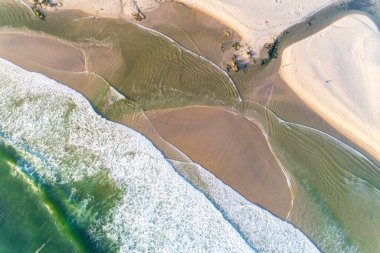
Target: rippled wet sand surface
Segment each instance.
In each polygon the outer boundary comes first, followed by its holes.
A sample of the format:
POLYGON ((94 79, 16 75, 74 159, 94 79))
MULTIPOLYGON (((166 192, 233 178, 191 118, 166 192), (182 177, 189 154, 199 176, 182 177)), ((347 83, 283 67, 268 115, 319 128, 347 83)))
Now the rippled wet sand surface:
POLYGON ((148 109, 195 104, 212 104, 229 105, 239 101, 239 95, 233 83, 226 74, 216 67, 210 62, 186 50, 170 39, 164 37, 125 21, 119 20, 96 19, 92 17, 86 17, 85 13, 64 11, 51 13, 49 20, 45 22, 36 19, 25 6, 21 5, 14 9, 11 4, 9 8, 3 8, 1 23, 4 27, 12 24, 13 28, 24 28, 43 32, 70 42, 79 43, 91 53, 94 47, 105 46, 109 48, 108 50, 117 49, 113 52, 100 52, 101 50, 95 48, 96 53, 88 58, 86 64, 90 72, 98 70, 100 75, 118 90, 132 100, 137 101, 142 108, 148 109), (108 53, 107 62, 102 62, 97 60, 92 62, 93 57, 102 57, 103 53, 108 53))
POLYGON ((252 202, 263 206, 280 217, 285 218, 289 211, 292 197, 287 185, 287 181, 278 163, 269 150, 266 140, 257 126, 240 115, 226 111, 221 108, 203 107, 188 107, 179 109, 148 111, 146 114, 159 134, 186 154, 195 162, 206 168, 225 183, 233 188, 252 202))
MULTIPOLYGON (((288 220, 301 229, 325 252, 347 252, 352 251, 373 252, 380 247, 376 239, 380 237, 379 199, 380 179, 379 163, 364 153, 366 157, 338 141, 338 139, 363 152, 315 114, 284 86, 277 73, 280 60, 274 60, 263 66, 259 64, 249 67, 247 72, 231 73, 232 79, 210 62, 193 54, 168 39, 121 20, 95 19, 79 12, 52 12, 47 22, 40 22, 24 6, 5 1, 0 10, 0 23, 3 27, 12 24, 12 32, 8 28, 0 34, 0 56, 15 62, 26 69, 43 73, 77 90, 86 96, 98 112, 110 119, 126 124, 144 133, 172 160, 188 161, 189 157, 203 165, 228 184, 253 201, 257 200, 259 204, 283 217, 289 205, 290 193, 285 193, 280 200, 283 204, 271 209, 274 204, 263 200, 267 197, 265 189, 271 185, 256 186, 264 195, 256 198, 244 180, 234 179, 233 175, 223 172, 228 170, 219 165, 244 167, 237 161, 230 164, 216 161, 219 154, 214 155, 201 147, 197 151, 197 142, 202 142, 202 137, 195 138, 187 127, 192 124, 207 124, 207 118, 213 118, 206 115, 203 120, 193 119, 185 126, 177 127, 186 118, 191 118, 186 110, 178 114, 180 119, 175 124, 174 116, 157 116, 152 110, 197 105, 227 106, 232 107, 251 120, 252 126, 258 125, 268 140, 261 139, 258 146, 263 145, 263 155, 253 156, 244 161, 258 164, 266 177, 265 167, 281 174, 272 152, 286 170, 291 181, 294 200, 288 220), (164 128, 168 122, 180 133, 164 128), (170 139, 176 137, 191 138, 186 141, 170 139), (262 156, 271 160, 267 163, 261 162, 262 156), (15 33, 14 29, 23 29, 25 33, 15 33), (247 103, 239 103, 240 95, 247 103), (196 154, 203 150, 208 155, 196 154), (8 53, 17 50, 20 55, 8 53), (54 59, 45 56, 54 54, 54 59), (44 31, 38 35, 33 31, 44 31)), ((203 33, 197 34, 195 30, 185 30, 191 35, 190 40, 182 30, 163 23, 152 27, 176 38, 179 43, 219 64, 223 56, 212 50, 207 54, 203 33)), ((311 26, 307 23, 291 28, 282 40, 281 48, 311 34, 347 12, 334 9, 316 16, 311 26)), ((222 142, 215 144, 221 148, 227 131, 208 138, 222 142)), ((280 189, 288 189, 283 180, 275 185, 280 189)), ((224 35, 215 33, 214 44, 224 35)), ((236 175, 247 173, 244 169, 235 171, 236 175)), ((240 138, 251 136, 251 132, 246 135, 242 134, 240 138)), ((243 151, 237 150, 236 158, 243 151)), ((182 13, 187 11, 176 7, 182 13)))
POLYGON ((202 13, 198 11, 195 11, 183 4, 174 2, 168 2, 163 4, 157 9, 150 12, 146 19, 142 20, 141 24, 160 32, 168 36, 178 42, 178 43, 194 52, 205 57, 223 68, 231 61, 231 57, 234 52, 231 46, 234 42, 242 40, 232 29, 202 13))

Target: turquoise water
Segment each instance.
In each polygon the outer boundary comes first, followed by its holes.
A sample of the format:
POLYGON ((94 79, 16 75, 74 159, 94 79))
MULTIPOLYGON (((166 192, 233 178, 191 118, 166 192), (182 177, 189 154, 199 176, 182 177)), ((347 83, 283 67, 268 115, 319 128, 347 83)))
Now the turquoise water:
POLYGON ((294 216, 291 216, 291 220, 300 227, 315 240, 322 249, 327 252, 375 252, 380 246, 377 239, 380 235, 380 216, 378 211, 380 207, 380 171, 378 167, 359 153, 342 143, 318 131, 301 126, 287 123, 276 124, 273 119, 270 131, 271 142, 279 158, 290 171, 299 186, 293 208, 294 216))
POLYGON ((0 237, 0 252, 34 252, 40 249, 50 252, 56 249, 60 249, 64 252, 83 252, 83 247, 73 235, 70 227, 57 211, 56 206, 52 203, 47 195, 22 169, 18 164, 20 159, 17 155, 15 150, 10 147, 0 143, 0 237))
POLYGON ((89 232, 91 226, 97 225, 100 218, 106 216, 115 205, 121 195, 120 191, 106 173, 100 173, 90 177, 86 177, 79 181, 67 183, 50 184, 35 173, 33 166, 21 157, 15 149, 3 143, 4 138, 0 138, 0 214, 1 218, 0 241, 0 252, 33 252, 40 248, 47 252, 52 252, 59 249, 63 252, 113 252, 118 245, 110 241, 103 235, 94 238, 89 232))

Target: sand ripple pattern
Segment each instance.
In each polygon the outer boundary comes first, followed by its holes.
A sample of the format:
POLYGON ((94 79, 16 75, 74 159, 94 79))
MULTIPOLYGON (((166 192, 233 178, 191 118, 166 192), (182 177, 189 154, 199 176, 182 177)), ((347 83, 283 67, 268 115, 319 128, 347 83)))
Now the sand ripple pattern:
POLYGON ((105 19, 98 20, 92 16, 85 16, 83 12, 69 11, 61 11, 49 16, 48 22, 42 22, 30 14, 30 9, 19 3, 6 0, 0 3, 0 26, 9 26, 42 32, 70 43, 83 45, 83 50, 87 52, 96 46, 105 48, 104 57, 100 54, 96 59, 87 58, 86 66, 92 71, 101 76, 120 93, 130 100, 137 103, 145 110, 160 108, 166 108, 190 105, 231 105, 239 103, 241 99, 238 91, 233 82, 226 73, 210 61, 191 52, 169 38, 161 34, 126 21, 105 19), (30 18, 17 18, 19 16, 30 18))
POLYGON ((172 40, 162 35, 129 23, 119 24, 107 21, 95 21, 89 18, 75 21, 65 26, 61 33, 68 38, 84 41, 92 40, 97 41, 105 41, 115 48, 120 48, 122 57, 124 61, 119 71, 119 75, 108 78, 109 73, 104 73, 106 79, 110 81, 120 93, 142 104, 143 109, 148 109, 197 104, 229 105, 240 101, 240 96, 232 80, 219 68, 207 60, 183 48, 172 40))
POLYGON ((380 167, 357 151, 340 141, 320 131, 304 126, 283 121, 268 110, 267 114, 270 144, 281 161, 290 172, 297 182, 298 187, 293 210, 297 215, 289 219, 307 234, 314 239, 318 246, 325 252, 376 252, 380 247, 377 237, 379 237, 380 217, 378 211, 380 207, 380 167))

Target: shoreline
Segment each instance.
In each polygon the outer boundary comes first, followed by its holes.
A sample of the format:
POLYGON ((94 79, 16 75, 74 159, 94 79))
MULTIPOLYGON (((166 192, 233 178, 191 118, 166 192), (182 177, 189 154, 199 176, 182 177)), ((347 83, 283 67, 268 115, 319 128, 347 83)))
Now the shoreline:
MULTIPOLYGON (((254 178, 251 180, 255 180, 259 183, 262 184, 264 188, 260 190, 261 194, 257 194, 257 196, 251 192, 247 191, 242 195, 257 204, 261 204, 262 207, 274 213, 278 216, 286 220, 291 204, 292 198, 289 187, 288 180, 287 176, 281 168, 276 165, 277 161, 273 161, 275 158, 272 159, 273 155, 270 150, 264 151, 259 151, 263 154, 265 153, 269 160, 272 165, 273 169, 283 176, 275 176, 280 178, 285 177, 274 184, 281 189, 277 192, 270 184, 265 184, 260 178, 256 179, 254 178), (282 196, 281 204, 274 204, 278 198, 274 196, 282 196), (273 192, 272 197, 268 198, 269 194, 264 192, 266 192, 265 187, 269 187, 268 192, 273 192), (268 200, 272 198, 273 196, 273 200, 268 200)), ((65 72, 64 76, 60 73, 59 69, 47 69, 42 66, 36 65, 32 62, 28 61, 22 53, 21 57, 11 58, 7 57, 6 59, 16 61, 15 64, 21 64, 23 68, 30 70, 35 71, 46 74, 50 77, 59 81, 78 91, 83 94, 89 99, 91 100, 95 98, 94 95, 95 90, 90 90, 97 88, 92 88, 88 91, 87 85, 81 81, 84 77, 79 76, 73 73, 72 77, 69 77, 71 72, 65 72), (81 83, 81 86, 75 85, 75 83, 81 83)), ((151 121, 147 122, 146 120, 142 119, 141 123, 133 120, 128 120, 128 118, 123 117, 116 120, 122 122, 147 136, 149 136, 151 141, 152 141, 163 151, 169 156, 169 158, 177 157, 181 159, 181 155, 172 147, 176 148, 186 156, 189 156, 185 152, 171 141, 166 138, 162 134, 158 134, 158 135, 151 130, 149 125, 151 121), (138 125, 134 125, 135 122, 138 125), (174 156, 170 156, 171 153, 174 156)), ((21 48, 27 52, 31 51, 30 47, 34 45, 39 45, 47 38, 49 39, 48 43, 53 43, 57 48, 61 47, 61 43, 67 43, 58 39, 50 38, 50 36, 46 37, 43 35, 39 35, 35 36, 31 31, 30 33, 23 31, 25 35, 20 35, 15 29, 10 32, 4 31, 0 31, 0 38, 8 34, 10 38, 20 36, 28 36, 36 38, 36 42, 25 44, 21 48)), ((240 183, 239 180, 231 184, 231 181, 228 185, 233 188, 241 191, 245 188, 248 187, 249 183, 240 183)), ((218 115, 216 119, 230 118, 232 114, 227 111, 223 112, 220 112, 224 115, 218 115)), ((236 133, 232 132, 227 128, 226 130, 230 131, 228 135, 237 137, 241 136, 245 133, 249 134, 249 132, 236 133)), ((258 136, 262 135, 262 137, 265 141, 262 140, 263 147, 269 146, 268 145, 265 138, 262 134, 260 129, 256 134, 258 136)), ((48 50, 50 51, 45 51, 45 54, 49 54, 49 57, 56 59, 59 55, 54 56, 56 52, 48 50)), ((69 51, 62 54, 69 55, 73 56, 65 59, 71 61, 80 56, 74 56, 69 51)), ((239 121, 235 121, 236 127, 248 124, 243 121, 239 121)), ((209 139, 211 141, 216 140, 223 137, 224 133, 216 136, 209 139)), ((257 173, 262 170, 263 175, 271 172, 264 172, 264 164, 262 169, 257 168, 257 173)), ((178 110, 197 110, 189 107, 179 108, 178 110)), ((205 162, 206 154, 198 157, 205 162)), ((256 157, 254 161, 260 161, 261 157, 256 155, 253 157, 256 157)), ((197 145, 193 146, 188 144, 190 143, 184 144, 185 146, 195 148, 197 147, 197 145)), ((204 106, 202 110, 210 110, 211 107, 204 106)), ((243 159, 237 159, 236 162, 245 163, 243 159)), ((77 47, 72 47, 72 49, 78 50, 81 46, 77 47)), ((81 74, 87 76, 87 70, 81 74)), ((250 121, 252 127, 257 125, 250 121)), ((2 48, 6 49, 6 44, 3 44, 2 48)), ((243 117, 240 115, 235 115, 232 117, 243 117)), ((238 149, 242 147, 238 145, 234 149, 238 149)), ((253 187, 256 188, 255 192, 259 190, 258 186, 253 187)), ((215 174, 219 179, 222 175, 215 174)), ((247 156, 248 161, 252 161, 253 158, 248 158, 247 156)), ((44 59, 44 52, 40 56, 44 59)), ((13 54, 11 52, 16 52, 11 50, 8 54, 13 54)), ((148 112, 143 112, 143 114, 149 114, 149 110, 148 112)), ((248 169, 250 167, 247 165, 243 165, 248 169)), ((64 61, 60 64, 67 65, 64 61)), ((242 153, 247 152, 240 149, 242 153)), ((206 166, 202 166, 208 169, 211 169, 206 166)), ((214 149, 210 147, 210 152, 214 149)), ((232 163, 229 168, 233 168, 232 163)), ((22 41, 27 41, 31 41, 23 39, 22 41)), ((227 156, 225 161, 229 160, 227 156)), ((219 144, 216 148, 221 147, 219 144)), ((182 156, 182 159, 186 159, 186 158, 182 156)), ((231 169, 229 169, 230 173, 232 173, 231 169)), ((154 129, 156 127, 153 123, 154 129)), ((19 52, 21 50, 15 50, 19 52)), ((214 115, 212 113, 208 115, 214 115)), ((256 139, 252 139, 253 142, 256 139)), ((222 161, 221 164, 225 164, 222 161)), ((173 135, 175 132, 173 130, 173 135)), ((236 173, 236 176, 239 177, 236 173)), ((205 165, 204 163, 201 165, 205 165)))
MULTIPOLYGON (((200 186, 197 184, 190 184, 185 180, 186 176, 182 176, 183 178, 179 180, 177 173, 171 167, 169 171, 164 167, 164 171, 155 169, 155 166, 161 165, 160 161, 159 163, 152 166, 148 172, 159 173, 159 177, 158 180, 166 180, 170 183, 173 179, 167 177, 172 175, 176 176, 175 180, 179 181, 182 185, 178 188, 184 189, 183 185, 196 191, 193 192, 201 197, 195 199, 208 200, 207 205, 213 208, 206 216, 206 219, 210 219, 210 213, 214 214, 214 209, 217 209, 215 211, 223 222, 226 222, 227 228, 231 228, 233 233, 232 235, 237 235, 239 240, 241 240, 251 247, 249 252, 258 248, 263 252, 272 252, 277 249, 286 249, 298 252, 303 252, 306 248, 308 252, 319 252, 317 246, 301 231, 298 228, 291 224, 278 218, 264 209, 249 202, 243 197, 217 179, 207 171, 196 165, 201 175, 201 179, 208 183, 210 187, 203 189, 196 188, 195 185, 200 186), (252 226, 252 224, 256 224, 256 226, 252 226)), ((91 119, 103 122, 112 125, 117 129, 116 133, 123 133, 127 131, 135 136, 132 140, 144 140, 148 142, 149 141, 138 133, 131 130, 126 131, 123 125, 111 122, 103 118, 99 118, 87 100, 79 93, 74 91, 65 85, 58 84, 53 80, 45 79, 42 74, 34 73, 30 73, 33 75, 41 78, 42 82, 38 82, 28 90, 32 91, 36 87, 38 88, 37 95, 40 93, 44 94, 44 85, 46 84, 47 80, 51 81, 54 85, 50 87, 47 87, 47 91, 53 91, 58 90, 58 92, 53 92, 52 98, 48 101, 51 103, 57 103, 54 96, 62 96, 68 94, 73 97, 73 100, 79 104, 79 109, 71 113, 83 114, 83 112, 78 111, 86 107, 89 113, 84 113, 84 117, 94 115, 91 119)), ((120 225, 127 226, 136 226, 136 223, 128 219, 128 215, 125 215, 128 211, 130 207, 130 203, 123 199, 119 205, 115 207, 118 219, 122 219, 120 223, 119 220, 112 220, 112 225, 116 225, 120 229, 120 225)), ((154 153, 152 155, 146 155, 149 162, 155 162, 156 158, 162 159, 165 157, 159 151, 154 149, 152 143, 141 146, 141 142, 137 141, 132 145, 138 145, 142 149, 147 148, 154 153)), ((118 168, 114 169, 110 168, 117 171, 111 175, 118 182, 123 182, 134 176, 136 174, 128 175, 118 168)), ((39 124, 43 126, 42 132, 48 130, 50 117, 44 117, 44 122, 39 122, 37 118, 31 124, 39 124)), ((134 148, 127 144, 127 151, 122 145, 118 145, 119 151, 115 153, 119 155, 127 152, 127 156, 133 152, 128 152, 128 149, 134 148)), ((92 138, 85 138, 83 146, 88 143, 92 148, 92 138)), ((123 159, 116 159, 115 162, 118 167, 123 165, 123 159)), ((72 109, 60 105, 61 101, 58 99, 58 106, 61 110, 63 108, 70 111, 72 109)), ((161 187, 163 184, 148 184, 151 182, 147 180, 146 185, 152 185, 152 187, 161 187)), ((214 245, 212 246, 218 248, 226 245, 225 240, 221 240, 221 245, 214 245)), ((164 215, 171 214, 172 209, 174 208, 168 207, 164 215)), ((190 201, 194 199, 186 197, 186 198, 180 196, 174 199, 185 199, 190 201)), ((174 185, 167 187, 168 183, 164 184, 165 189, 172 190, 174 185)), ((64 174, 66 170, 63 168, 58 168, 60 173, 64 174)), ((74 125, 71 129, 80 129, 79 123, 77 121, 78 126, 74 125)), ((99 169, 104 170, 103 166, 97 164, 96 170, 99 169)), ((153 189, 147 193, 161 192, 162 191, 153 189)), ((116 137, 117 142, 123 141, 119 138, 112 135, 111 140, 116 137)), ((61 150, 58 144, 62 142, 56 142, 58 146, 52 147, 55 149, 61 150)), ((220 233, 211 237, 216 239, 220 238, 220 233)), ((141 171, 141 167, 138 167, 139 163, 137 163, 137 168, 134 168, 134 170, 141 171)), ((38 138, 31 134, 27 133, 29 138, 38 138)), ((173 214, 173 218, 177 222, 178 215, 173 214)), ((69 174, 67 180, 72 180, 73 175, 69 174)), ((19 89, 11 89, 17 92, 22 91, 22 87, 19 89)), ((59 159, 61 156, 54 156, 50 159, 59 159)), ((37 145, 44 142, 44 140, 39 138, 39 141, 37 145)), ((202 212, 206 205, 200 205, 201 210, 202 212)), ((19 70, 15 72, 20 74, 20 68, 15 66, 13 66, 19 70)), ((64 138, 58 134, 53 138, 64 138)), ((189 195, 191 192, 187 190, 183 194, 189 195)), ((84 177, 81 173, 73 176, 84 177)), ((36 100, 35 105, 43 105, 36 100)), ((101 129, 104 132, 111 130, 110 128, 106 128, 106 130, 101 129)), ((143 214, 137 213, 137 215, 146 218, 143 214)), ((43 151, 49 150, 49 147, 44 147, 43 151)), ((106 138, 102 141, 109 142, 109 138, 106 138)), ((167 162, 163 161, 164 165, 171 165, 167 162)), ((128 236, 127 240, 133 240, 140 237, 130 239, 128 236)), ((177 206, 176 210, 181 209, 181 206, 177 206)), ((226 231, 222 230, 224 234, 229 232, 229 230, 226 231)), ((122 233, 126 230, 116 230, 122 233)), ((158 213, 155 214, 159 217, 163 217, 158 213)), ((178 186, 178 182, 175 182, 174 186, 178 186)), ((71 100, 68 105, 70 106, 73 101, 71 100)), ((94 153, 99 151, 96 147, 94 153)), ((29 85, 23 82, 22 82, 22 85, 29 85)), ((10 99, 7 103, 13 103, 10 99)), ((23 117, 19 121, 24 122, 23 117)), ((205 226, 210 227, 209 222, 205 226)), ((159 244, 163 242, 158 239, 159 244)), ((198 232, 197 227, 193 228, 198 232)), ((15 133, 20 129, 15 129, 15 133)), ((170 203, 174 203, 172 198, 170 203)), ((169 220, 165 216, 165 221, 169 220)), ((152 238, 154 243, 156 238, 152 238)), ((40 169, 44 170, 43 165, 40 169)), ((8 118, 9 122, 13 120, 8 118)), ((68 129, 68 132, 74 130, 68 129)), ((80 138, 77 134, 75 137, 80 138)), ((48 97, 49 93, 45 93, 48 97)), ((84 122, 88 122, 85 118, 84 122)), ((92 131, 84 131, 87 133, 92 131)), ((151 203, 151 199, 147 202, 151 203)), ((122 183, 121 186, 125 187, 122 183)), ((114 158, 112 155, 110 158, 114 158)), ((133 167, 131 169, 133 173, 133 167)), ((166 239, 164 242, 167 243, 166 239)), ((8 64, 13 64, 9 62, 8 64)), ((230 242, 234 243, 235 241, 230 242)))

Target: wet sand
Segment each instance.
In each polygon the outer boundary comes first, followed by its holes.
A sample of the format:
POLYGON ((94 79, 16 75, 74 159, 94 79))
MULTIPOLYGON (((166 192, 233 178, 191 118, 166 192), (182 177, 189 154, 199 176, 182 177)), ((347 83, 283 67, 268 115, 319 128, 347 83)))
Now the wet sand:
MULTIPOLYGON (((271 1, 245 0, 212 0, 176 0, 180 3, 203 12, 238 31, 243 38, 244 50, 251 50, 258 55, 266 43, 270 42, 284 30, 297 23, 304 21, 311 15, 321 9, 334 3, 341 2, 338 0, 321 0, 283 1, 279 0, 271 1)), ((88 0, 63 0, 63 8, 68 9, 79 9, 95 15, 106 17, 123 18, 133 19, 133 14, 141 12, 146 16, 148 12, 160 7, 158 3, 174 1, 136 0, 132 1, 122 0, 100 0, 96 1, 88 0)))
POLYGON ((225 183, 233 188, 249 200, 264 207, 279 216, 285 218, 290 208, 291 195, 286 178, 282 172, 280 167, 270 150, 264 137, 257 126, 243 117, 219 108, 209 107, 188 107, 179 109, 151 111, 146 113, 155 128, 160 135, 181 150, 193 160, 206 168, 225 183))
POLYGON ((219 21, 193 8, 190 8, 183 4, 174 2, 169 2, 158 5, 160 6, 146 14, 146 18, 140 23, 144 26, 151 28, 168 36, 176 41, 183 46, 196 53, 205 57, 223 68, 231 61, 232 54, 236 53, 232 47, 233 42, 241 40, 240 36, 227 26, 219 21))
POLYGON ((14 59, 18 58, 29 62, 29 64, 37 66, 37 65, 46 67, 52 69, 71 72, 82 72, 86 71, 85 62, 85 58, 82 50, 78 48, 53 38, 48 37, 43 35, 39 36, 35 34, 18 32, 9 30, 11 31, 0 31, 0 50, 3 58, 7 57, 10 59, 14 59))
POLYGON ((286 178, 270 150, 265 138, 254 124, 242 117, 220 109, 205 107, 198 107, 164 111, 149 111, 145 113, 140 109, 133 113, 127 112, 122 109, 109 109, 107 104, 113 101, 103 101, 104 96, 110 97, 108 84, 90 70, 104 71, 107 66, 105 60, 109 57, 118 61, 118 52, 109 48, 100 47, 82 48, 51 37, 37 36, 31 33, 3 30, 0 34, 0 57, 7 59, 28 70, 42 73, 82 93, 98 110, 101 114, 115 121, 126 125, 140 132, 146 136, 170 159, 177 161, 189 162, 194 161, 202 165, 220 179, 233 188, 249 200, 260 205, 280 217, 285 218, 290 208, 291 200, 291 194, 287 184, 286 178), (52 63, 43 61, 47 57, 60 60, 52 63), (11 49, 15 45, 12 41, 20 41, 16 48, 11 49), (33 52, 39 51, 38 57, 33 57, 33 52))
POLYGON ((286 29, 296 24, 304 21, 309 17, 318 11, 340 1, 338 0, 316 0, 284 1, 279 0, 271 1, 248 0, 178 0, 178 1, 198 10, 202 11, 228 25, 237 31, 243 38, 242 44, 246 45, 244 50, 250 50, 259 55, 265 44, 271 42, 286 29))
MULTIPOLYGON (((190 158, 202 165, 248 199, 262 206, 283 218, 287 217, 291 201, 291 195, 284 175, 268 147, 266 140, 255 125, 250 122, 245 122, 243 117, 231 114, 222 108, 208 107, 193 107, 143 112, 140 107, 135 114, 124 112, 124 107, 113 110, 111 104, 126 100, 119 98, 101 101, 104 97, 109 95, 110 87, 108 83, 96 74, 102 73, 113 74, 113 64, 108 64, 107 59, 112 59, 112 63, 117 64, 122 58, 119 51, 115 48, 98 46, 87 48, 74 45, 63 50, 66 57, 58 56, 61 60, 60 64, 51 63, 46 66, 39 61, 24 59, 22 54, 16 55, 8 52, 24 52, 15 50, 0 52, 14 58, 13 62, 22 66, 17 61, 22 62, 24 68, 43 73, 75 89, 85 95, 95 106, 100 114, 110 119, 124 124, 140 132, 152 140, 157 147, 164 152, 166 156, 174 161, 184 161, 188 162, 190 158), (75 64, 71 64, 72 57, 77 59, 75 64)), ((309 114, 310 108, 299 99, 293 101, 295 94, 289 95, 287 89, 281 81, 276 82, 278 68, 273 67, 261 75, 269 73, 268 80, 254 76, 254 82, 261 83, 261 80, 267 80, 262 85, 253 87, 248 75, 253 100, 269 107, 275 112, 281 111, 285 107, 282 115, 288 115, 297 122, 308 122, 312 125, 316 125, 325 130, 335 131, 324 120, 320 122, 319 116, 309 114), (292 113, 293 108, 301 108, 306 109, 299 114, 292 113), (303 115, 311 116, 307 120, 302 119, 303 115)), ((304 213, 297 211, 296 204, 303 203, 307 197, 299 196, 298 183, 306 179, 301 177, 295 180, 292 190, 297 196, 290 218, 290 222, 307 231, 297 220, 306 221, 304 213)), ((301 137, 293 137, 276 130, 279 135, 288 138, 281 146, 289 149, 293 146, 292 141, 302 141, 301 137)), ((290 151, 286 150, 285 158, 280 159, 279 152, 275 150, 277 156, 289 170, 295 168, 294 164, 288 164, 284 163, 290 151)), ((305 155, 296 155, 290 160, 304 159, 309 150, 302 145, 301 150, 305 155)), ((178 42, 190 45, 185 32, 178 35, 178 42)), ((310 168, 321 163, 318 159, 320 156, 310 152, 316 161, 304 167, 310 168)), ((43 49, 39 57, 53 57, 55 50, 47 50, 51 55, 46 55, 43 49)), ((335 167, 329 160, 321 160, 326 163, 326 168, 335 167)), ((26 43, 23 47, 27 53, 33 52, 26 43)), ((218 57, 216 49, 208 49, 205 43, 205 50, 214 53, 218 57)), ((12 39, 8 40, 3 43, 10 48, 12 39)), ((65 41, 59 41, 57 47, 64 47, 65 41)), ((116 75, 110 78, 114 81, 123 75, 116 75)), ((190 34, 190 38, 195 42, 197 37, 190 34)), ((38 46, 42 40, 30 45, 38 46)), ((307 234, 314 239, 313 231, 307 234)), ((201 49, 202 40, 196 44, 201 49)), ((310 208, 302 208, 308 214, 310 208)), ((311 169, 311 174, 315 176, 315 170, 311 169)), ((176 29, 167 31, 175 33, 176 29)), ((247 94, 244 98, 251 99, 247 94)), ((348 168, 355 168, 349 164, 348 168)), ((269 134, 271 140, 273 135, 269 134)), ((326 200, 331 196, 327 195, 326 200)), ((142 56, 138 55, 136 59, 142 56)))
POLYGON ((86 70, 86 58, 84 52, 81 48, 52 37, 44 35, 38 35, 32 32, 3 29, 0 33, 0 57, 12 62, 27 70, 41 73, 61 83, 65 84, 83 94, 89 99, 95 99, 97 95, 93 90, 96 90, 96 86, 90 87, 97 82, 95 74, 86 70))

